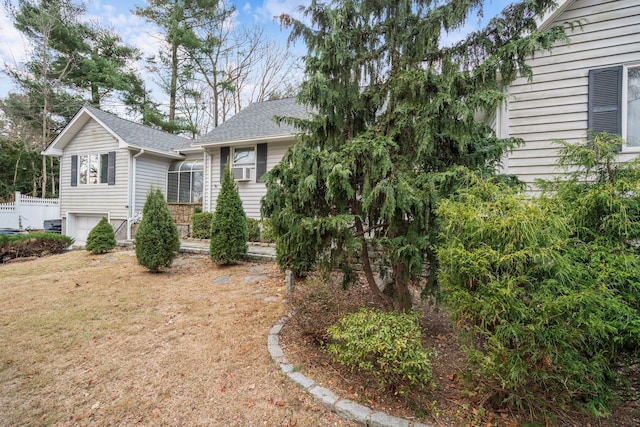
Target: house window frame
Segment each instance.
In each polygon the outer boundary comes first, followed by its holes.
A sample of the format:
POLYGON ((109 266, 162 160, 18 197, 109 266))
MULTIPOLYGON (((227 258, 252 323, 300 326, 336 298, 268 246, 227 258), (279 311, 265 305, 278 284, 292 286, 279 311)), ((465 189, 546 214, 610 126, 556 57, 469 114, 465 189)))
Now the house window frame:
POLYGON ((640 62, 635 62, 623 65, 622 81, 621 108, 621 136, 624 142, 622 149, 624 152, 635 153, 640 153, 640 145, 631 145, 627 143, 628 129, 628 94, 629 70, 635 68, 640 69, 640 62))
POLYGON ((247 167, 255 169, 257 162, 257 147, 254 143, 253 145, 233 146, 229 148, 231 148, 230 157, 231 162, 230 163, 230 168, 236 168, 247 167), (235 158, 235 154, 237 150, 243 150, 252 149, 253 153, 253 162, 240 163, 236 163, 235 158))
POLYGON ((202 204, 204 193, 204 161, 197 159, 190 160, 181 160, 170 164, 167 173, 167 203, 172 204, 202 204), (181 196, 183 191, 183 175, 188 175, 188 200, 183 200, 181 196), (170 179, 171 175, 177 175, 175 201, 172 197, 170 179), (196 179, 196 173, 200 173, 200 187, 199 192, 195 187, 196 179), (171 169, 177 164, 176 170, 171 169))
POLYGON ((108 185, 108 153, 93 153, 78 154, 77 181, 76 180, 78 186, 108 185), (96 158, 96 173, 95 182, 91 177, 91 166, 93 163, 92 158, 96 158), (83 174, 83 162, 86 158, 86 169, 83 174))

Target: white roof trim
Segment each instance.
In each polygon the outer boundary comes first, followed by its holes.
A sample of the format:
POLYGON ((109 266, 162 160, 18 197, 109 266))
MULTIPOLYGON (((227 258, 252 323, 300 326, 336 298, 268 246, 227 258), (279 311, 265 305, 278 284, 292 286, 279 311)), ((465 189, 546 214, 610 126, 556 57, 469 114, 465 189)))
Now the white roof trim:
POLYGON ((62 155, 64 148, 73 138, 87 122, 89 118, 93 119, 117 140, 120 148, 127 148, 128 144, 124 140, 114 133, 112 129, 100 120, 85 107, 87 106, 83 106, 62 131, 47 147, 42 153, 43 155, 54 156, 58 157, 62 155), (62 145, 61 149, 58 145, 62 145))
POLYGON ((265 137, 251 138, 235 140, 213 142, 201 143, 199 144, 195 143, 193 144, 203 148, 222 146, 228 146, 232 145, 254 143, 283 141, 288 140, 295 140, 297 134, 287 133, 287 134, 265 137))
POLYGON ((570 5, 574 3, 575 0, 558 0, 558 6, 543 16, 538 25, 538 29, 548 29, 551 25, 570 5))
POLYGON ((127 145, 126 149, 128 148, 133 151, 137 151, 138 153, 142 152, 145 154, 150 154, 162 157, 174 159, 178 159, 182 160, 185 156, 177 152, 175 154, 164 151, 153 149, 140 147, 133 145, 127 145))

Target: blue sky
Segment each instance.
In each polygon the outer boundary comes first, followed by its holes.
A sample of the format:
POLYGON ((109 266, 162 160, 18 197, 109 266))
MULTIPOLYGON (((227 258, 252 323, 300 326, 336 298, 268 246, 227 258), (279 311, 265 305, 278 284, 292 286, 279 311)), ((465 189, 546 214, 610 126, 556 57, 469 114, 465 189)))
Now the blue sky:
MULTIPOLYGON (((104 26, 110 27, 120 34, 125 42, 139 48, 145 56, 156 54, 160 36, 157 30, 143 19, 136 16, 131 13, 134 4, 144 5, 144 0, 86 0, 89 18, 100 21, 104 26)), ((286 43, 288 29, 282 29, 274 18, 282 13, 297 14, 298 6, 310 4, 310 0, 233 0, 232 4, 236 6, 237 13, 235 19, 236 25, 250 25, 255 24, 264 26, 272 38, 286 43)), ((25 61, 28 55, 28 47, 22 35, 14 29, 4 9, 0 6, 0 69, 4 69, 4 64, 11 66, 16 66, 25 61)), ((511 2, 507 0, 488 0, 485 6, 485 21, 511 2)), ((4 96, 12 89, 11 82, 3 72, 0 76, 0 97, 4 96)), ((471 18, 465 27, 463 33, 471 31, 482 24, 478 19, 471 18)), ((451 39, 459 39, 462 34, 452 34, 451 39)), ((304 46, 296 46, 296 49, 302 50, 304 46)))

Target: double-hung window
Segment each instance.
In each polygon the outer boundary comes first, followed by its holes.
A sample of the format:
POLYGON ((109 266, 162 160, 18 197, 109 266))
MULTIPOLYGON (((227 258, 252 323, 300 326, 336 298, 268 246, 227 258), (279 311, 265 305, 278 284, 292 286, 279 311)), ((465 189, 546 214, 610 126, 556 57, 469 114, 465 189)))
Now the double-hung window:
POLYGON ((237 181, 260 182, 262 176, 266 173, 267 163, 267 143, 262 143, 250 146, 244 146, 220 147, 220 180, 222 180, 223 172, 228 163, 234 177, 237 181))
POLYGON ((232 165, 231 166, 235 168, 238 167, 255 167, 255 162, 256 158, 255 151, 255 146, 249 147, 233 147, 232 165))
POLYGON ((71 156, 71 186, 103 184, 115 185, 115 152, 75 155, 71 156))
POLYGON ((633 66, 619 66, 590 70, 589 77, 588 128, 595 132, 606 132, 620 135, 626 143, 626 147, 640 150, 640 64, 633 66))
POLYGON ((626 134, 623 134, 623 138, 627 141, 628 146, 640 147, 640 66, 627 68, 626 81, 626 89, 624 106, 626 106, 626 113, 623 117, 626 121, 626 134))

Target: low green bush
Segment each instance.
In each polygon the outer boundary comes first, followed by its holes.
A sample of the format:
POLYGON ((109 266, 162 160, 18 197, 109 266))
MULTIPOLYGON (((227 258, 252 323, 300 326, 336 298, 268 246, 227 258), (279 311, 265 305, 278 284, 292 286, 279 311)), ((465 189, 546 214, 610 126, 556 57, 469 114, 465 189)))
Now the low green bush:
POLYGON ((543 418, 564 409, 576 409, 600 416, 608 414, 614 397, 619 365, 635 360, 633 353, 640 345, 640 256, 635 245, 640 227, 640 164, 614 165, 614 143, 609 147, 597 139, 590 145, 566 146, 560 152, 569 157, 571 168, 567 179, 549 185, 550 193, 539 198, 526 197, 501 186, 479 179, 451 199, 442 201, 438 211, 442 234, 438 252, 440 292, 458 323, 469 327, 469 356, 484 386, 485 400, 498 407, 506 407, 543 418), (600 158, 603 153, 609 153, 609 158, 600 158), (592 179, 585 179, 585 169, 592 179), (586 164, 602 166, 587 168, 586 164))
POLYGON ((34 233, 18 235, 0 235, 0 264, 15 258, 34 257, 32 256, 40 257, 64 252, 67 248, 73 244, 74 239, 68 236, 55 233, 34 233))
POLYGON ((94 254, 99 254, 107 252, 114 249, 116 245, 116 241, 114 231, 111 225, 104 216, 93 229, 89 233, 86 244, 86 250, 91 252, 94 254))
POLYGON ((266 243, 275 243, 275 236, 272 224, 270 219, 262 219, 260 225, 260 241, 266 243))
POLYGON ((247 218, 247 233, 249 242, 260 242, 260 224, 258 220, 248 217, 247 218))
POLYGON ((210 239, 210 232, 213 215, 213 212, 201 212, 199 213, 194 213, 191 217, 192 228, 191 237, 199 239, 210 239))
POLYGON ((405 393, 412 387, 422 388, 433 385, 433 378, 431 361, 435 356, 435 352, 424 348, 421 341, 421 330, 417 315, 412 313, 387 312, 377 309, 362 309, 357 312, 343 316, 336 325, 331 326, 326 330, 333 341, 327 345, 328 352, 338 363, 370 374, 382 384, 391 386, 400 393, 405 393))

